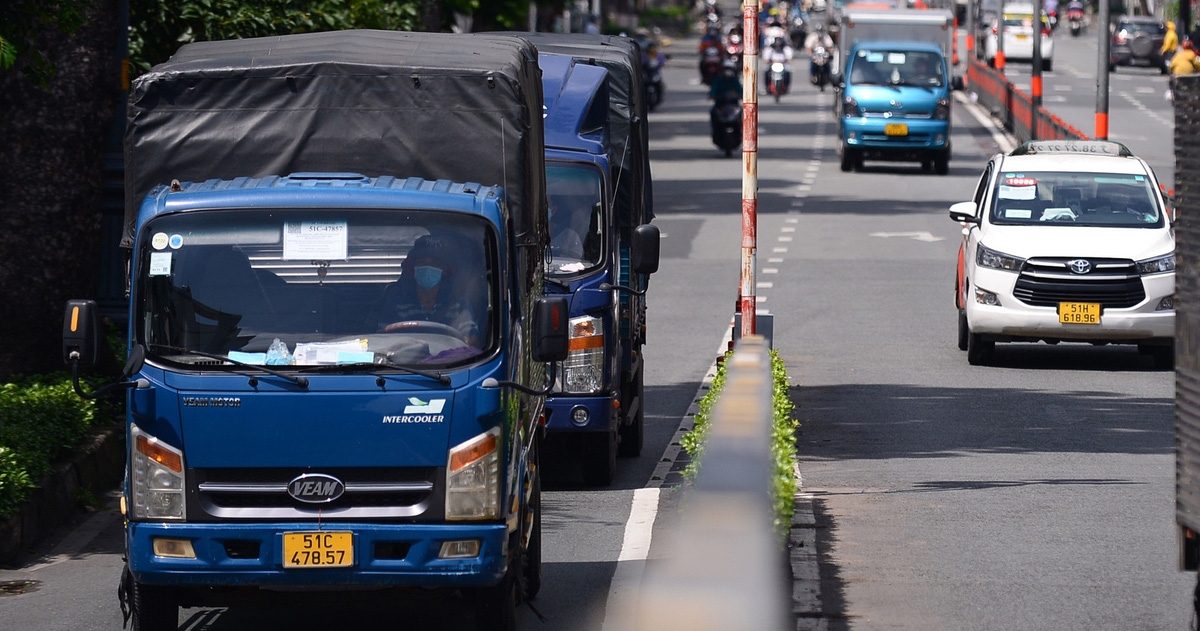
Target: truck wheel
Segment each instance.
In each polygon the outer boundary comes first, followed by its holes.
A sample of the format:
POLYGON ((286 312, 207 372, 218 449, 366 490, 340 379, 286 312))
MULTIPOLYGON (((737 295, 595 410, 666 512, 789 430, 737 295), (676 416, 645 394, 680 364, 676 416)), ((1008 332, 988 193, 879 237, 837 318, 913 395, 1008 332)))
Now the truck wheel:
POLYGON ((509 570, 500 583, 494 586, 479 588, 474 592, 475 625, 476 631, 516 631, 517 626, 516 615, 517 599, 518 595, 516 576, 514 566, 510 563, 509 570))
POLYGON ((134 580, 130 582, 132 592, 131 597, 131 603, 132 631, 176 631, 178 627, 179 610, 173 595, 168 588, 143 584, 134 580))
POLYGON ((637 406, 637 411, 630 423, 620 425, 618 455, 624 457, 636 457, 641 454, 644 442, 644 379, 642 370, 638 370, 637 376, 632 384, 626 385, 635 391, 625 396, 627 401, 636 398, 637 406))
POLYGON ((606 431, 585 436, 584 452, 582 462, 582 473, 585 484, 592 486, 610 486, 615 475, 617 448, 617 431, 606 431))
POLYGON ((967 351, 970 333, 965 309, 958 309, 958 316, 957 346, 960 351, 967 351))
POLYGON ((995 346, 995 342, 987 341, 983 340, 981 335, 972 333, 968 333, 967 354, 968 364, 978 366, 987 365, 992 361, 994 354, 995 346))
POLYGON ((542 521, 540 496, 541 492, 540 469, 535 455, 532 470, 532 486, 529 499, 524 512, 525 526, 527 530, 524 557, 521 570, 522 580, 522 596, 524 601, 531 601, 538 595, 542 582, 542 558, 541 525, 542 521))

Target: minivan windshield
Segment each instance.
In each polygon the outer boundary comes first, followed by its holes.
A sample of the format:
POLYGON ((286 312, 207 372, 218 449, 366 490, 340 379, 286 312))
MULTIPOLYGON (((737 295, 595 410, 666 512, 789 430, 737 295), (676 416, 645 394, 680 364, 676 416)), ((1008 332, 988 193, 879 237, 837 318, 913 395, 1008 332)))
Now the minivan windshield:
POLYGON ((224 209, 163 215, 148 222, 139 233, 136 264, 136 340, 146 346, 150 357, 183 364, 232 367, 232 363, 284 366, 372 364, 417 367, 449 367, 489 353, 498 344, 493 317, 499 297, 495 271, 499 255, 493 232, 482 218, 455 213, 417 210, 303 209, 224 209), (227 365, 203 354, 232 360, 227 365))
POLYGON ((997 186, 993 194, 991 221, 997 224, 1153 228, 1165 225, 1156 192, 1146 175, 1067 172, 1013 172, 1003 173, 997 180, 997 186))

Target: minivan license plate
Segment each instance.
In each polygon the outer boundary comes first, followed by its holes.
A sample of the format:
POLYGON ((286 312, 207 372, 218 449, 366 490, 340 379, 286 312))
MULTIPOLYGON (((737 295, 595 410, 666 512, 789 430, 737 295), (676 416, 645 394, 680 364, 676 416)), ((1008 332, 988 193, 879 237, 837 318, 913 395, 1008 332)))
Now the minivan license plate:
POLYGON ((353 532, 311 531, 309 532, 289 532, 283 534, 283 562, 284 568, 348 567, 353 565, 353 532))
POLYGON ((1096 325, 1100 324, 1101 308, 1101 303, 1090 303, 1060 302, 1058 313, 1060 323, 1067 324, 1081 324, 1096 325))
POLYGON ((908 134, 907 123, 887 123, 885 126, 885 135, 890 136, 903 136, 908 134))

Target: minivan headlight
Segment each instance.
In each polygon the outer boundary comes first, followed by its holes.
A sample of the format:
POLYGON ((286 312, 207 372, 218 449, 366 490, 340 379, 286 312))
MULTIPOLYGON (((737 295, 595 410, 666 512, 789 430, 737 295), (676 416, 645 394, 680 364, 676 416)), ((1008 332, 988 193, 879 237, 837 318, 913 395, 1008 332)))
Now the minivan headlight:
POLYGON ((858 117, 862 116, 862 113, 858 103, 853 97, 848 96, 844 98, 843 105, 843 117, 858 117))
POLYGON ((1148 275, 1175 271, 1175 254, 1171 254, 1137 262, 1136 265, 1137 272, 1141 275, 1148 275))
POLYGON ((1025 260, 1005 254, 1004 254, 988 248, 980 244, 977 250, 976 262, 979 266, 988 268, 1019 272, 1025 260))
POLYGON ((950 115, 950 103, 948 99, 943 98, 938 100, 937 104, 934 111, 933 118, 937 120, 948 120, 950 115))
POLYGON ((183 452, 146 433, 135 424, 131 428, 132 447, 130 451, 130 480, 132 496, 132 518, 136 520, 183 520, 187 517, 184 499, 185 475, 183 452))

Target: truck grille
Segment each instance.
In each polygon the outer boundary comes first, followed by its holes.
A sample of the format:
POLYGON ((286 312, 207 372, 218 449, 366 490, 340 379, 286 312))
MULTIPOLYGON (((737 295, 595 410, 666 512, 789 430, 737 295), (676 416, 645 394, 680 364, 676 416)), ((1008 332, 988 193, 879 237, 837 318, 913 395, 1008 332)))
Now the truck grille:
POLYGON ((1018 300, 1033 306, 1057 306, 1061 302, 1087 302, 1100 303, 1103 308, 1126 308, 1134 306, 1145 300, 1144 286, 1133 261, 1118 259, 1086 259, 1091 263, 1092 271, 1086 274, 1074 274, 1068 267, 1067 263, 1075 258, 1035 258, 1027 260, 1019 275, 1013 293, 1018 300))
POLYGON ((212 521, 234 519, 336 520, 341 519, 410 519, 436 512, 440 516, 441 500, 441 476, 439 468, 339 468, 317 469, 219 469, 189 469, 189 502, 200 510, 189 510, 189 519, 195 521, 212 521), (308 504, 294 499, 288 492, 288 482, 305 473, 321 473, 335 477, 345 485, 345 492, 334 501, 323 504, 308 504))

